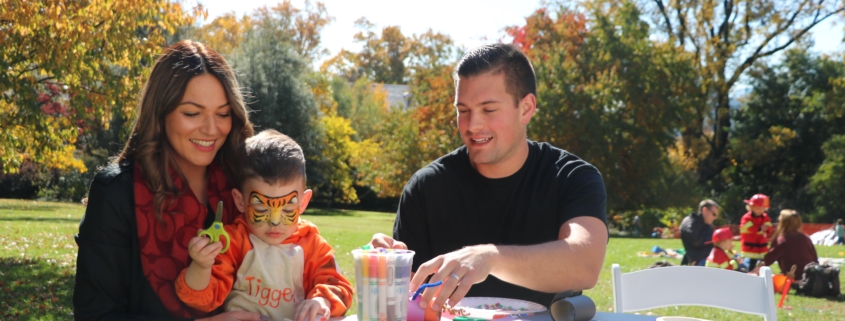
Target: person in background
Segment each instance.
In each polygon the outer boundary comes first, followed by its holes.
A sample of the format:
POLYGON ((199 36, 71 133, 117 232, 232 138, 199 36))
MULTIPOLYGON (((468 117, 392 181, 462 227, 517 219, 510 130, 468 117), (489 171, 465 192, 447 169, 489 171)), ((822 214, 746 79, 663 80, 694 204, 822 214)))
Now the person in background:
POLYGON ((720 211, 719 206, 715 201, 708 199, 699 202, 698 212, 691 214, 683 219, 680 226, 681 238, 685 253, 682 259, 681 265, 688 265, 705 266, 706 260, 713 248, 712 240, 713 234, 713 223, 718 216, 720 211))
POLYGON ((834 227, 837 239, 836 243, 834 244, 845 244, 845 225, 843 225, 843 219, 839 218, 836 222, 834 227))
POLYGON ((734 258, 734 253, 732 252, 733 246, 733 235, 729 228, 720 228, 713 233, 712 242, 713 248, 706 260, 706 266, 731 270, 735 270, 739 268, 739 264, 734 258))
MULTIPOLYGON (((800 231, 802 224, 802 219, 796 211, 787 209, 781 211, 778 221, 778 225, 773 235, 773 239, 771 247, 762 259, 763 265, 768 266, 777 262, 782 272, 786 273, 795 267, 795 273, 794 277, 795 281, 801 281, 805 265, 811 262, 818 262, 818 255, 812 242, 808 236, 800 231)), ((759 267, 753 270, 758 271, 759 267)), ((799 282, 794 282, 795 286, 799 282)))
POLYGON ((639 215, 636 215, 633 220, 634 235, 635 237, 639 237, 641 232, 641 228, 640 217, 639 215))
POLYGON ((772 224, 770 219, 765 210, 770 207, 770 201, 769 197, 763 194, 756 194, 748 200, 744 200, 748 212, 741 217, 740 228, 742 256, 745 260, 744 265, 746 265, 748 270, 754 270, 758 261, 764 257, 768 251, 768 241, 772 231, 772 224))

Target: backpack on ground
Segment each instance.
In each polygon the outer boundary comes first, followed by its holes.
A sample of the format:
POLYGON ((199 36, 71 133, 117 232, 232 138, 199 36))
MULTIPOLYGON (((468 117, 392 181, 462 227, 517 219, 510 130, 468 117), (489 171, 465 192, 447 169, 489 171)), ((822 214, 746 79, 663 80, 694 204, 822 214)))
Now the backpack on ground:
POLYGON ((802 280, 799 283, 797 293, 814 297, 838 297, 840 294, 839 268, 828 264, 821 265, 815 262, 811 262, 806 265, 804 271, 802 280))

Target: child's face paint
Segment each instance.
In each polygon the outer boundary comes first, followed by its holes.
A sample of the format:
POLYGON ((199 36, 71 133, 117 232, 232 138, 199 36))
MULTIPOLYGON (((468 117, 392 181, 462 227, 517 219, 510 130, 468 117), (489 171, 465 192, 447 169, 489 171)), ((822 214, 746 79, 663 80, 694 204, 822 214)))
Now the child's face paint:
POLYGON ((290 182, 269 184, 260 179, 248 179, 244 185, 243 194, 237 188, 232 191, 237 199, 236 204, 239 210, 243 212, 244 219, 248 222, 247 226, 251 234, 256 236, 266 243, 271 245, 280 244, 296 232, 300 221, 300 216, 306 209, 312 195, 312 191, 304 188, 304 181, 296 180, 290 182))
POLYGON ((254 224, 266 223, 272 226, 277 226, 281 224, 288 225, 292 225, 298 222, 299 214, 299 202, 297 190, 284 196, 276 197, 267 196, 257 191, 251 191, 246 214, 250 222, 254 224))

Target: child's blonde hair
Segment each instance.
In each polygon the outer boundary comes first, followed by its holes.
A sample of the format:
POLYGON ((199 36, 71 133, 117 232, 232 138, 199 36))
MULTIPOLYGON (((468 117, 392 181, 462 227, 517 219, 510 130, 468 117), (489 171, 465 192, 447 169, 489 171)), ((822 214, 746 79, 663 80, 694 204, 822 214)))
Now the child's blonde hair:
POLYGON ((785 209, 780 212, 778 225, 776 231, 771 239, 776 240, 777 237, 785 234, 799 231, 802 225, 802 220, 797 211, 789 209, 785 209))

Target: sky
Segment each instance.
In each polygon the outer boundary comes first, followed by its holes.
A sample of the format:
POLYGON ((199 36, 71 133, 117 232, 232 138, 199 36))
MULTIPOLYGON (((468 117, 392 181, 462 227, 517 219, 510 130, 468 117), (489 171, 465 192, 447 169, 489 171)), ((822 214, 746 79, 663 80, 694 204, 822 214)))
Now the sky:
MULTIPOLYGON (((429 29, 448 35, 459 45, 469 48, 496 41, 504 36, 503 29, 509 26, 523 24, 525 18, 541 6, 541 0, 419 0, 415 1, 399 0, 320 0, 326 5, 329 15, 336 19, 322 30, 322 46, 329 50, 330 54, 321 58, 326 59, 339 52, 341 48, 354 51, 361 47, 353 41, 353 35, 358 31, 354 26, 354 21, 364 16, 378 28, 393 25, 399 26, 404 35, 421 34, 429 29)), ((845 24, 840 17, 833 16, 813 29, 814 51, 831 54, 844 49, 843 40, 845 24), (834 23, 834 18, 840 19, 840 23, 834 23)), ((206 22, 210 22, 216 17, 227 12, 236 12, 238 16, 250 13, 256 8, 266 5, 271 7, 281 1, 275 0, 188 0, 188 4, 200 2, 207 10, 209 15, 206 22)), ((295 7, 302 8, 304 0, 292 0, 295 7)))

